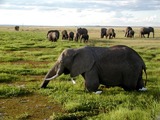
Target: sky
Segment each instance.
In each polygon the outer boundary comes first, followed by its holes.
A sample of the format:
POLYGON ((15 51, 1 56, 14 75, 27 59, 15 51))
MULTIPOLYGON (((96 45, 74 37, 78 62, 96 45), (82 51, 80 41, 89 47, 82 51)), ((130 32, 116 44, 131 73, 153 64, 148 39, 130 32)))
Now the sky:
POLYGON ((160 0, 0 0, 0 25, 27 25, 50 26, 87 26, 85 25, 94 26, 149 26, 160 26, 160 0))

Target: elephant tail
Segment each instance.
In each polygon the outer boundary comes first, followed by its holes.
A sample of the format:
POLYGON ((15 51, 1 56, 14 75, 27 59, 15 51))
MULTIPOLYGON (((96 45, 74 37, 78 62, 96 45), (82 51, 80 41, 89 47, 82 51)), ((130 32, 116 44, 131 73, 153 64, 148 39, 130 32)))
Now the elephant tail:
POLYGON ((146 77, 144 84, 146 87, 147 83, 147 77, 146 66, 144 66, 143 69, 144 72, 146 77))

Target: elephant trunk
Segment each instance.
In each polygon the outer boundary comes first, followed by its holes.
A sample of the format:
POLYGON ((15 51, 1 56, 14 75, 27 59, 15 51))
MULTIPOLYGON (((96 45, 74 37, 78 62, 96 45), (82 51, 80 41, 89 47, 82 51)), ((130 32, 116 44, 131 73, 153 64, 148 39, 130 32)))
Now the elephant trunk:
POLYGON ((59 65, 57 62, 47 74, 44 79, 43 83, 41 84, 41 88, 46 88, 47 84, 48 86, 49 81, 56 78, 62 74, 63 73, 63 69, 62 71, 63 67, 62 69, 58 67, 59 65))
POLYGON ((44 79, 43 83, 41 84, 41 88, 46 88, 46 87, 50 81, 51 80, 46 80, 49 78, 56 75, 56 72, 54 66, 47 74, 44 79))

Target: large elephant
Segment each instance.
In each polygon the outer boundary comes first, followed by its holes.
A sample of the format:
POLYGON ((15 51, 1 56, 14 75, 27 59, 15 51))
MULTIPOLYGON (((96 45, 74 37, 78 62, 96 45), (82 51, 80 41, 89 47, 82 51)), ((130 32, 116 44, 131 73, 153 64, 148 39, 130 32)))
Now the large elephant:
POLYGON ((80 39, 81 35, 86 34, 88 34, 88 30, 85 28, 78 28, 76 33, 75 40, 76 41, 78 41, 80 39))
POLYGON ((143 35, 147 34, 148 36, 147 35, 148 39, 151 31, 153 34, 153 39, 154 37, 154 28, 152 27, 142 27, 140 30, 140 36, 141 38, 146 36, 143 35))
POLYGON ((100 84, 102 84, 106 86, 107 87, 111 87, 118 86, 123 88, 123 89, 128 91, 135 90, 143 89, 144 91, 145 84, 142 78, 143 71, 144 71, 146 75, 146 67, 144 62, 137 52, 133 50, 133 49, 123 45, 116 45, 118 46, 106 47, 84 47, 77 49, 67 49, 62 52, 55 64, 47 74, 44 79, 43 83, 41 84, 41 88, 46 88, 50 80, 54 79, 63 74, 69 74, 72 78, 77 76, 81 74, 85 80, 85 86, 89 92, 95 92, 97 91, 100 84))
POLYGON ((68 38, 68 34, 67 30, 63 30, 62 33, 62 40, 67 40, 68 38))
POLYGON ((109 28, 107 31, 106 39, 109 35, 109 39, 115 38, 116 34, 114 29, 113 28, 109 28))
POLYGON ((59 34, 60 34, 58 30, 49 30, 47 34, 47 37, 49 41, 56 42, 59 38, 59 34))
POLYGON ((131 29, 132 31, 132 27, 128 26, 125 31, 125 37, 128 37, 128 34, 131 29))
POLYGON ((107 29, 105 28, 101 28, 101 37, 102 39, 105 35, 106 36, 107 29))

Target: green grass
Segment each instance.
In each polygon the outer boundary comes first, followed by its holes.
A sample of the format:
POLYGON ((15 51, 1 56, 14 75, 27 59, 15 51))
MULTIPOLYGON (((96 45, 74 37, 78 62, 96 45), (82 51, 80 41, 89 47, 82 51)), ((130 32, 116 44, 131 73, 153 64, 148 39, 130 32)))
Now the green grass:
POLYGON ((7 97, 13 97, 27 95, 31 93, 30 91, 20 86, 5 85, 1 85, 0 90, 0 99, 2 97, 6 98, 7 97))
MULTIPOLYGON (((139 28, 135 27, 135 38, 124 38, 124 28, 116 27, 115 30, 117 34, 116 38, 111 40, 103 38, 102 40, 100 37, 100 27, 88 27, 90 38, 89 43, 86 44, 72 41, 62 41, 61 38, 56 42, 52 43, 46 39, 46 34, 49 29, 57 29, 61 31, 64 29, 63 27, 52 28, 48 27, 23 27, 23 31, 16 32, 10 27, 1 27, 0 30, 0 104, 0 118, 7 120, 14 119, 47 119, 49 118, 55 120, 69 119, 71 120, 75 119, 92 120, 94 119, 99 120, 156 120, 156 118, 160 113, 160 46, 160 28, 156 28, 155 33, 155 38, 138 38, 138 32, 139 28), (63 75, 53 81, 51 81, 46 89, 40 89, 40 85, 45 75, 55 62, 62 51, 67 48, 77 48, 88 45, 89 46, 100 46, 107 47, 118 44, 122 44, 133 48, 141 55, 145 62, 147 67, 147 73, 148 77, 147 84, 148 91, 144 92, 136 92, 138 91, 127 92, 118 87, 110 88, 103 88, 102 94, 98 95, 86 92, 84 88, 84 79, 80 76, 76 76, 76 83, 74 86, 72 83, 69 75, 63 75), (21 109, 21 113, 14 114, 15 109, 21 109), (26 105, 22 108, 28 107, 25 110, 20 107, 26 105), (20 101, 27 101, 24 103, 18 102, 20 101), (55 105, 51 108, 51 104, 55 105), (34 102, 31 105, 30 102, 34 102), (13 103, 17 101, 14 105, 13 103)), ((69 30, 75 31, 75 28, 64 28, 69 30)))

